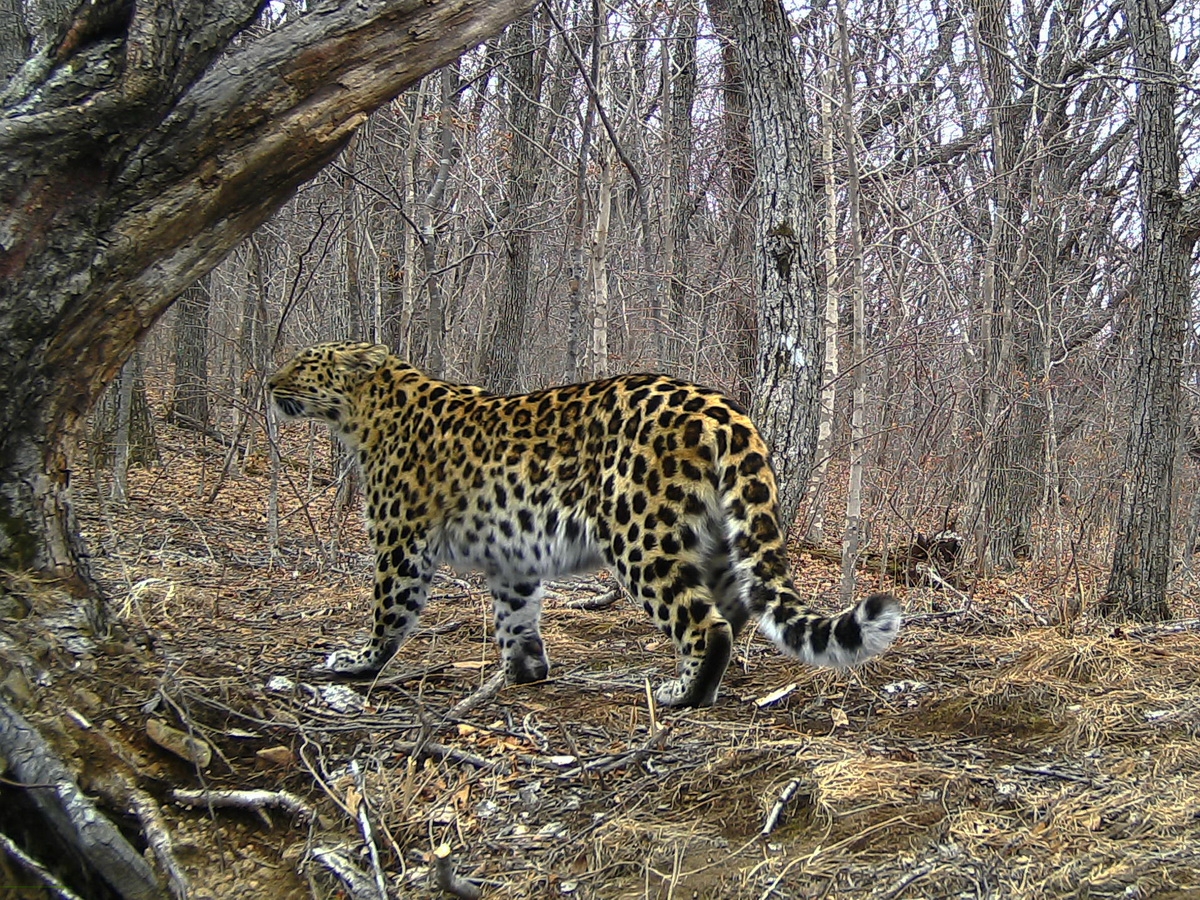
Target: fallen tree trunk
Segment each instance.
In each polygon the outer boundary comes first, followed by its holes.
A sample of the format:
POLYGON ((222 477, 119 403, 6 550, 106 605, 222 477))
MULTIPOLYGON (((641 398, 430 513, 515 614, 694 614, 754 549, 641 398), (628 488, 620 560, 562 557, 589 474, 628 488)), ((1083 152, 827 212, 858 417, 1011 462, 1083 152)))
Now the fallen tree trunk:
POLYGON ((0 755, 8 764, 7 778, 25 789, 49 829, 65 844, 76 852, 119 896, 128 900, 157 900, 168 896, 143 857, 81 791, 67 767, 59 760, 34 726, 0 697, 0 755))

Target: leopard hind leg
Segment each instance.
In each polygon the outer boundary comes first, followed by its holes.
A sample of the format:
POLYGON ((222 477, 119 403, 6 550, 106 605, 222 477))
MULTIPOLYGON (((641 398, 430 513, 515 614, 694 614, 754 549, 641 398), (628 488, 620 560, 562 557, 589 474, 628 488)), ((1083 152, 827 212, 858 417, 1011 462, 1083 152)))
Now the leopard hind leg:
MULTIPOLYGON (((675 527, 657 535, 653 554, 644 554, 646 542, 615 560, 616 573, 631 595, 642 600, 643 606, 662 632, 672 640, 678 657, 678 678, 666 681, 655 692, 655 699, 664 706, 707 707, 715 702, 721 681, 731 659, 735 629, 715 600, 714 589, 725 585, 725 574, 709 567, 720 541, 708 516, 675 523, 675 527)), ((735 623, 740 627, 746 617, 740 616, 735 623)))
MULTIPOLYGON (((730 624, 733 640, 737 639, 750 617, 750 612, 745 600, 745 577, 738 567, 727 538, 721 533, 711 552, 705 559, 705 583, 722 617, 730 624)), ((712 526, 715 533, 723 529, 723 523, 713 519, 712 526)))
POLYGON ((518 684, 545 680, 549 671, 549 664, 540 632, 540 620, 544 588, 538 580, 525 581, 494 578, 488 581, 493 597, 495 635, 509 683, 518 684))

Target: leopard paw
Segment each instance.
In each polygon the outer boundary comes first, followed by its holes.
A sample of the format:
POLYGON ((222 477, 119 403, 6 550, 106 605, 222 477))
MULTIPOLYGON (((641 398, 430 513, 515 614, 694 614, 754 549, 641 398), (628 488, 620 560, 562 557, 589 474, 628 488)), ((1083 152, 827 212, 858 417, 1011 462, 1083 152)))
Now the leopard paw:
POLYGON ((371 676, 377 673, 381 667, 372 655, 365 651, 339 650, 330 654, 326 659, 323 666, 318 667, 338 674, 353 677, 364 677, 371 676))
POLYGON ((654 695, 656 702, 662 707, 690 707, 701 708, 713 706, 716 698, 716 692, 715 685, 707 691, 702 690, 700 684, 694 679, 685 679, 681 678, 665 681, 655 690, 654 695))
POLYGON ((685 705, 684 701, 687 691, 683 679, 672 679, 662 683, 654 692, 655 701, 660 705, 667 707, 685 705))
POLYGON ((522 656, 509 659, 506 664, 506 672, 507 680, 512 684, 522 684, 546 680, 549 670, 549 665, 546 657, 522 656))

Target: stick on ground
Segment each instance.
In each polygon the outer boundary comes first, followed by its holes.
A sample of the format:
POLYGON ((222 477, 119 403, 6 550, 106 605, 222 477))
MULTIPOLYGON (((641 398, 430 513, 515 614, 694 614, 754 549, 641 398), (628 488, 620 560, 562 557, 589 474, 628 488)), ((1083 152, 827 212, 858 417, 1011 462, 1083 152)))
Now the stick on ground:
POLYGON ((312 857, 326 867, 342 884, 350 900, 377 900, 377 888, 373 879, 362 872, 343 852, 330 848, 313 848, 312 857))
POLYGON ((171 792, 172 799, 185 805, 196 807, 231 807, 254 810, 261 813, 264 808, 271 807, 278 808, 305 819, 311 819, 315 816, 312 807, 299 798, 287 791, 245 790, 208 790, 176 789, 171 792))
POLYGON ((437 885, 444 891, 463 900, 480 900, 482 893, 479 887, 467 880, 457 876, 452 852, 449 843, 443 843, 433 851, 437 885))
POLYGON ((786 784, 770 811, 760 833, 762 837, 767 837, 778 825, 786 806, 794 797, 800 786, 800 779, 794 778, 786 784))
POLYGON ((491 676, 480 688, 454 706, 447 714, 448 719, 457 719, 461 718, 496 695, 505 684, 506 676, 502 666, 498 671, 491 676))
POLYGON ((74 893, 60 881, 44 866, 38 861, 27 854, 14 842, 4 834, 0 832, 0 850, 16 862, 27 872, 38 879, 52 895, 61 900, 81 900, 78 895, 74 893))

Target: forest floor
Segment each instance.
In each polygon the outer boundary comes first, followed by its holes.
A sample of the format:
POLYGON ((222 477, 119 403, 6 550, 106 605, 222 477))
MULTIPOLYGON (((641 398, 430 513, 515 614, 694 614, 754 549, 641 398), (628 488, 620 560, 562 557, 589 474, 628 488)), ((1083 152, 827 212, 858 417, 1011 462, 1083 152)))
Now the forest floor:
MULTIPOLYGON (((674 673, 671 646, 603 574, 554 584, 543 625, 553 673, 545 684, 498 686, 487 593, 475 576, 440 575, 420 630, 374 683, 336 682, 312 669, 330 651, 365 638, 372 561, 356 513, 334 514, 332 484, 310 481, 303 444, 290 450, 281 492, 282 546, 272 552, 267 535, 267 480, 261 469, 218 483, 224 450, 165 429, 162 467, 131 471, 128 504, 106 501, 107 478, 78 473, 79 503, 96 569, 123 629, 115 640, 72 648, 42 630, 42 616, 0 620, 0 634, 36 650, 48 673, 24 686, 23 708, 88 787, 113 762, 135 769, 139 787, 157 800, 193 898, 372 897, 374 851, 391 898, 450 896, 437 887, 434 849, 448 844, 448 863, 494 898, 871 898, 1200 897, 1200 637, 1193 625, 1122 629, 1086 618, 1051 627, 1064 603, 1057 577, 1032 566, 964 595, 893 585, 906 606, 906 625, 894 649, 856 673, 801 668, 753 633, 742 640, 715 708, 679 711, 651 707, 647 687, 674 673), (313 812, 190 807, 170 800, 175 788, 287 791, 313 812), (165 752, 146 735, 151 719, 189 733, 214 751, 206 767, 165 752), (363 872, 367 884, 353 887, 332 878, 330 864, 363 872)), ((834 565, 798 554, 797 581, 820 608, 833 608, 834 565)), ((21 874, 0 864, 0 897, 21 874)), ((53 605, 38 586, 26 586, 37 607, 53 605)), ((1180 616, 1197 616, 1196 602, 1179 598, 1180 616)))

